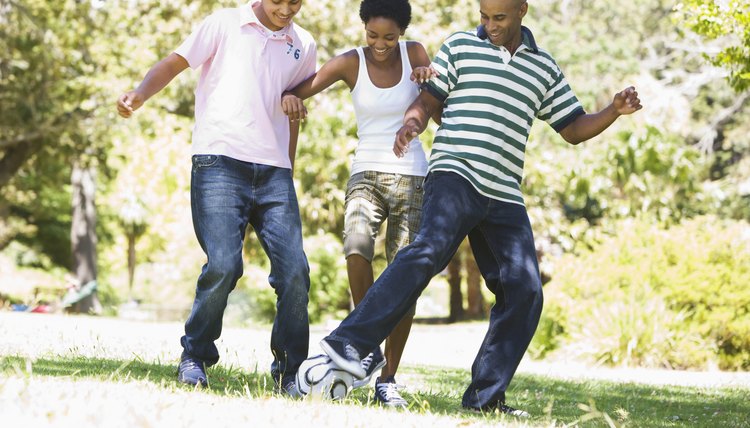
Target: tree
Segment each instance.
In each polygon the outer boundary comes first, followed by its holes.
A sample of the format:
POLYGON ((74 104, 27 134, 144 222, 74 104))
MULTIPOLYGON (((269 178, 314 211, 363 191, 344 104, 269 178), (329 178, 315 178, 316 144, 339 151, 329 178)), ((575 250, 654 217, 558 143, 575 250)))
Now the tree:
POLYGON ((487 315, 487 309, 482 289, 484 283, 467 238, 460 246, 447 266, 448 276, 448 283, 450 288, 449 299, 449 313, 448 322, 455 322, 468 319, 484 319, 487 315), (464 275, 466 279, 466 308, 464 308, 463 292, 461 287, 464 275))
POLYGON ((73 268, 78 286, 74 293, 69 293, 64 302, 65 306, 72 306, 72 312, 90 314, 99 314, 103 311, 97 295, 97 258, 96 211, 94 198, 96 191, 96 186, 93 168, 75 164, 71 179, 73 188, 71 238, 73 259, 73 268))
POLYGON ((692 31, 710 40, 720 41, 719 47, 716 51, 706 54, 713 64, 729 69, 730 73, 729 79, 732 86, 737 92, 742 92, 750 88, 750 2, 746 0, 688 0, 680 3, 676 6, 676 10, 692 31))
POLYGON ((138 239, 146 232, 148 225, 146 216, 147 212, 142 202, 133 192, 125 196, 125 200, 118 214, 118 218, 120 225, 126 235, 128 250, 127 248, 128 282, 128 297, 131 301, 134 299, 133 292, 133 284, 135 276, 135 269, 137 264, 136 251, 136 244, 138 239))

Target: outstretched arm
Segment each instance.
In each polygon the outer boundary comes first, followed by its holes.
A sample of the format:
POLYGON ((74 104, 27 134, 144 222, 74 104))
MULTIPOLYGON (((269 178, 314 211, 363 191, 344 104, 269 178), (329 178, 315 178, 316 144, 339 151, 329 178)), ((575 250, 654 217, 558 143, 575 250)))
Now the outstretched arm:
POLYGON ((293 121, 304 119, 307 113, 302 101, 326 89, 339 80, 344 80, 351 90, 356 82, 356 76, 357 68, 354 68, 358 62, 358 57, 356 51, 352 50, 343 54, 336 56, 323 65, 320 70, 292 89, 282 94, 282 109, 292 122, 293 121))
POLYGON ((642 108, 637 91, 631 86, 616 94, 612 103, 602 110, 597 113, 582 115, 560 131, 560 134, 568 143, 575 144, 585 141, 598 135, 606 129, 621 115, 629 115, 642 108))
POLYGON ((189 66, 188 62, 181 56, 175 53, 171 54, 157 63, 149 70, 141 83, 135 90, 127 92, 119 97, 117 104, 117 109, 121 117, 129 118, 133 112, 142 106, 145 101, 165 87, 171 80, 189 66))
POLYGON ((429 91, 423 90, 407 110, 404 117, 404 124, 397 132, 394 144, 393 151, 399 158, 403 157, 408 151, 408 146, 411 141, 425 130, 427 126, 429 118, 442 110, 443 106, 442 102, 433 96, 429 91))

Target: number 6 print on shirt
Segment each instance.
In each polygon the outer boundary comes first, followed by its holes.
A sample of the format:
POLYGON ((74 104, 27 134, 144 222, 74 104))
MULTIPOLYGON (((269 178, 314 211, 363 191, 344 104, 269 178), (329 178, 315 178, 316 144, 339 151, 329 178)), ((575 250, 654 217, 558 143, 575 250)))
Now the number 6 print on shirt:
POLYGON ((299 60, 300 58, 300 49, 295 49, 294 48, 294 45, 291 43, 287 42, 287 45, 289 48, 287 52, 287 55, 291 53, 293 49, 295 50, 294 51, 293 55, 296 60, 299 60))

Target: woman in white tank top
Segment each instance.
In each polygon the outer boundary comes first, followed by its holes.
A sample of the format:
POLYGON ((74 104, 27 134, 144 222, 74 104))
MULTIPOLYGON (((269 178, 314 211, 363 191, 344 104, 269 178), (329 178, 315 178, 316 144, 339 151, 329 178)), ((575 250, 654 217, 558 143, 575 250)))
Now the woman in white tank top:
MULTIPOLYGON (((402 125, 405 111, 419 94, 418 84, 412 80, 412 69, 429 67, 430 59, 421 43, 410 41, 399 41, 411 19, 411 10, 408 0, 362 0, 360 7, 360 16, 365 26, 367 46, 353 49, 331 59, 314 75, 282 96, 282 107, 291 120, 303 119, 307 113, 301 101, 342 80, 350 87, 358 128, 358 142, 346 192, 344 247, 351 291, 355 306, 359 303, 373 282, 372 262, 375 239, 384 220, 388 219, 386 238, 386 257, 389 264, 397 251, 411 242, 418 230, 421 215, 422 183, 427 170, 427 160, 421 143, 417 137, 410 143, 408 153, 399 159, 393 151, 396 133, 402 125)), ((371 352, 361 363, 368 376, 355 382, 354 387, 366 385, 375 371, 382 368, 381 376, 376 380, 375 396, 378 401, 388 406, 406 406, 407 402, 401 397, 394 377, 411 327, 414 310, 396 326, 386 341, 385 358, 379 347, 371 352)), ((419 75, 424 76, 428 71, 421 69, 419 75)))

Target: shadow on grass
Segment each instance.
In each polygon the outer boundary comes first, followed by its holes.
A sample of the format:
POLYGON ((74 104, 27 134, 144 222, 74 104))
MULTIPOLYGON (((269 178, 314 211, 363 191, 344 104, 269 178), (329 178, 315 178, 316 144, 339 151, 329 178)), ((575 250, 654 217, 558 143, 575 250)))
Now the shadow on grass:
MULTIPOLYGON (((726 388, 704 388, 669 386, 656 386, 641 384, 586 380, 582 381, 560 380, 537 375, 517 374, 507 393, 508 404, 528 411, 535 416, 533 420, 550 424, 577 424, 581 426, 631 426, 668 427, 673 426, 750 427, 750 403, 747 399, 750 389, 726 388)), ((467 386, 470 378, 469 372, 462 370, 411 367, 403 371, 421 376, 425 384, 438 391, 451 391, 459 395, 450 397, 440 394, 417 394, 429 402, 434 413, 449 413, 460 410, 461 395, 467 386)))
MULTIPOLYGON (((150 382, 159 385, 172 385, 176 388, 191 390, 196 388, 176 382, 177 368, 176 363, 150 363, 137 359, 128 361, 82 357, 61 357, 52 359, 42 358, 31 361, 31 370, 35 376, 68 377, 72 379, 93 379, 105 381, 117 381, 134 380, 150 382)), ((206 392, 228 396, 238 395, 254 397, 272 395, 274 383, 270 375, 217 365, 209 369, 210 388, 205 388, 206 392)), ((26 358, 18 357, 0 357, 0 373, 11 373, 28 374, 28 362, 26 358)))
MULTIPOLYGON (((508 404, 528 411, 533 415, 530 424, 554 425, 655 427, 694 426, 750 427, 750 403, 747 399, 750 389, 718 389, 663 386, 597 381, 566 381, 541 376, 518 374, 508 391, 508 404)), ((43 358, 30 361, 22 357, 0 357, 0 376, 6 374, 29 375, 29 363, 34 376, 65 377, 76 380, 93 379, 108 382, 119 382, 132 380, 148 382, 167 388, 193 390, 190 386, 179 384, 176 380, 176 363, 149 363, 136 359, 129 361, 78 357, 43 358)), ((478 414, 461 408, 461 397, 471 375, 465 370, 406 366, 401 371, 423 385, 430 385, 418 391, 405 392, 404 396, 411 404, 409 410, 413 412, 449 415, 463 419, 494 421, 505 417, 489 414, 478 414)), ((203 391, 211 394, 252 398, 275 395, 271 375, 218 365, 208 369, 211 387, 203 391)), ((361 388, 353 392, 343 404, 374 405, 373 388, 361 388)))

